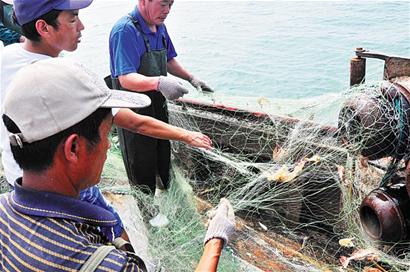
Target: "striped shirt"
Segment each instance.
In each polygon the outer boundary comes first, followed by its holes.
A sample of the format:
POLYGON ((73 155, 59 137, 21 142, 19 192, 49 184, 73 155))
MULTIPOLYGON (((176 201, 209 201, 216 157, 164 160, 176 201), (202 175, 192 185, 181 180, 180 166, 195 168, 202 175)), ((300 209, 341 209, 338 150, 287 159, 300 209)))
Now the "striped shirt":
MULTIPOLYGON (((30 190, 21 187, 21 179, 16 182, 14 191, 0 198, 0 271, 78 271, 98 247, 109 242, 100 230, 100 226, 106 227, 114 226, 117 222, 114 216, 108 211, 97 206, 72 198, 57 194, 30 190)), ((145 265, 135 254, 113 249, 101 263, 96 271, 145 271, 145 265)))

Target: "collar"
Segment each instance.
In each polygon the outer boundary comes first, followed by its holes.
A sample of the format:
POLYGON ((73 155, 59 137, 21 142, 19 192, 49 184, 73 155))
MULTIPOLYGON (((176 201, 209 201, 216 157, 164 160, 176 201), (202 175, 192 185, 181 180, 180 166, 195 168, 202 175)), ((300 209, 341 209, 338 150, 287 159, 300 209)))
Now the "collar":
POLYGON ((17 211, 30 216, 48 217, 72 220, 92 225, 110 227, 116 225, 117 221, 112 213, 100 207, 81 200, 54 193, 33 190, 25 188, 21 185, 22 181, 22 177, 16 180, 14 187, 14 191, 10 194, 11 204, 17 211))
MULTIPOLYGON (((149 27, 145 21, 137 7, 135 7, 135 8, 130 14, 133 19, 139 23, 144 34, 155 34, 155 33, 151 31, 149 27)), ((163 24, 159 24, 161 25, 157 25, 157 33, 162 33, 163 24)))

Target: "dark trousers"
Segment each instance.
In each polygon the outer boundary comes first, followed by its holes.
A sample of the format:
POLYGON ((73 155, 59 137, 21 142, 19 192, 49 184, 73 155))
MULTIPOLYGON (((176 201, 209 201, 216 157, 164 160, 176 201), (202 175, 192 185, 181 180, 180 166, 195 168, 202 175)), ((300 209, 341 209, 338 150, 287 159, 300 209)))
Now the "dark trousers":
MULTIPOLYGON (((121 150, 128 178, 131 186, 141 186, 141 189, 149 189, 148 193, 154 193, 156 186, 156 175, 158 174, 165 188, 168 188, 170 179, 169 175, 170 169, 170 142, 167 140, 162 140, 153 138, 138 134, 133 133, 123 129, 118 129, 119 138, 121 150)), ((166 101, 162 94, 157 92, 149 92, 145 93, 151 98, 151 106, 138 110, 137 113, 153 117, 164 122, 168 123, 168 114, 166 101)))

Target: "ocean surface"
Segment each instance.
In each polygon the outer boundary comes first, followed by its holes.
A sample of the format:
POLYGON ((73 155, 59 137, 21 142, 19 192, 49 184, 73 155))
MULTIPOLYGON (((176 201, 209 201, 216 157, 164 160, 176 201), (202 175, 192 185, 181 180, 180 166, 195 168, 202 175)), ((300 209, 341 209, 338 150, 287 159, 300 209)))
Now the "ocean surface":
MULTIPOLYGON (((292 113, 312 106, 323 106, 325 111, 331 115, 335 108, 331 101, 337 101, 342 92, 348 88, 349 80, 349 61, 354 55, 354 48, 359 47, 391 55, 410 57, 410 1, 189 1, 175 0, 170 14, 165 22, 175 45, 178 55, 177 59, 190 71, 207 82, 215 89, 216 93, 212 96, 204 96, 193 89, 189 96, 194 98, 231 104, 269 109, 279 113, 292 113)), ((137 0, 97 0, 88 8, 80 11, 80 17, 86 26, 78 51, 64 54, 68 57, 76 59, 93 68, 101 77, 109 73, 108 38, 111 27, 120 17, 132 10, 137 0)), ((383 62, 379 60, 367 60, 367 81, 382 80, 383 62)))

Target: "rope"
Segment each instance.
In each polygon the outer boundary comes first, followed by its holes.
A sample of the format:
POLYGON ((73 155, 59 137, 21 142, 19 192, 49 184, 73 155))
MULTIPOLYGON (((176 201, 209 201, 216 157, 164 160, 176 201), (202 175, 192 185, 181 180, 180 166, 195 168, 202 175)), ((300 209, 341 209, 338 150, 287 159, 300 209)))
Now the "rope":
POLYGON ((399 117, 397 127, 399 132, 399 136, 398 143, 395 149, 395 154, 392 156, 393 158, 387 169, 385 174, 382 179, 380 183, 380 187, 386 185, 387 183, 397 171, 397 168, 400 161, 405 155, 407 149, 408 143, 407 145, 408 139, 407 141, 408 130, 407 119, 404 113, 401 94, 398 94, 394 99, 394 109, 397 113, 399 117))

